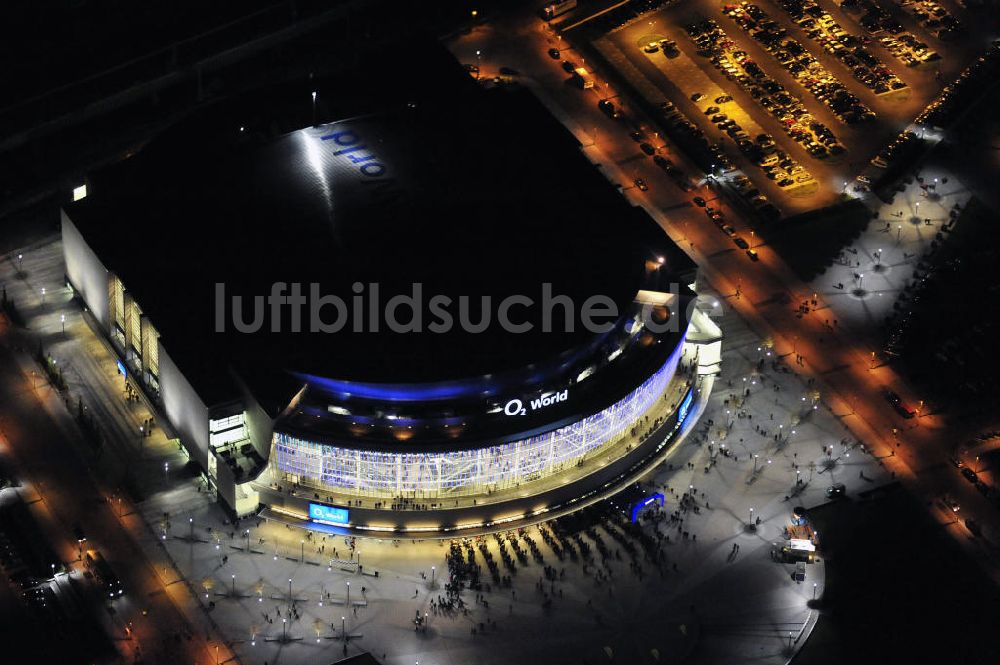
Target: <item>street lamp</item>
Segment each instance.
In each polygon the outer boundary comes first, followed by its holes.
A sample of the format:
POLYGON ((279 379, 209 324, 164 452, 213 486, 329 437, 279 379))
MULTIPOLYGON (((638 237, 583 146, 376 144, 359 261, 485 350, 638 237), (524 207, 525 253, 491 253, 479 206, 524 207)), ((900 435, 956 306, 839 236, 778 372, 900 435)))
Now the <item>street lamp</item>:
MULTIPOLYGON (((432 571, 431 586, 433 589, 435 585, 436 571, 436 566, 432 566, 432 571)), ((977 459, 978 461, 978 456, 977 459)))
POLYGON ((301 543, 300 560, 302 562, 304 562, 304 539, 303 539, 299 542, 301 543))
POLYGON ((62 328, 62 333, 65 334, 65 315, 60 315, 60 319, 62 328))
POLYGON ((234 596, 236 595, 236 591, 235 582, 236 576, 237 575, 233 574, 231 575, 232 579, 232 595, 234 596))
POLYGON ((312 104, 312 125, 315 126, 316 124, 316 111, 317 91, 313 90, 311 94, 312 104))
POLYGON ((43 287, 41 289, 41 302, 43 305, 45 301, 46 289, 47 288, 43 287))
POLYGON ((350 583, 348 580, 346 583, 346 596, 347 594, 346 603, 346 607, 350 608, 350 583))
POLYGON ((18 272, 20 272, 22 268, 22 264, 23 254, 19 253, 17 257, 18 265, 18 272))
POLYGON ((288 579, 289 587, 288 595, 289 597, 289 605, 291 605, 292 599, 292 579, 290 578, 288 579))
POLYGON ((754 508, 750 506, 749 511, 749 524, 752 528, 754 525, 754 516, 753 518, 754 508))
POLYGON ((900 223, 897 226, 897 244, 900 240, 901 232, 902 227, 900 223))

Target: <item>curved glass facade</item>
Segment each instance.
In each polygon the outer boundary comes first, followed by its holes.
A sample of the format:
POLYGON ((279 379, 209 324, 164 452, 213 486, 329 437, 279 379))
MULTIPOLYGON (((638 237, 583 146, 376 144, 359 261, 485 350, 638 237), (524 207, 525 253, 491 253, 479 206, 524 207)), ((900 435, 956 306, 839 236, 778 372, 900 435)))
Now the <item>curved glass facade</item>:
POLYGON ((570 467, 607 445, 615 443, 662 395, 676 371, 684 346, 682 341, 662 367, 628 395, 608 408, 565 427, 523 440, 470 450, 431 453, 377 452, 310 442, 285 433, 275 432, 270 462, 276 478, 324 491, 344 492, 361 496, 443 498, 480 494, 511 488, 552 475, 570 467))

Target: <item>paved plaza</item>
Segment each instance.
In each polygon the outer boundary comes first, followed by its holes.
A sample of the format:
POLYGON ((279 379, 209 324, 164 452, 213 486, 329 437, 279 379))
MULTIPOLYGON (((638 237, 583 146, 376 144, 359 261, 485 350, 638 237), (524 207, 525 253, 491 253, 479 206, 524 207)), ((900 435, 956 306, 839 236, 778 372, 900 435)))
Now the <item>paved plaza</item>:
POLYGON ((903 289, 913 280, 913 273, 937 236, 949 232, 955 215, 967 204, 972 194, 962 183, 932 163, 920 169, 918 178, 910 178, 903 192, 897 192, 892 203, 885 203, 872 195, 865 195, 864 203, 873 213, 872 219, 859 238, 843 251, 839 260, 810 283, 829 309, 829 313, 818 311, 824 321, 832 325, 834 319, 855 333, 870 337, 876 345, 881 342, 881 327, 903 289))

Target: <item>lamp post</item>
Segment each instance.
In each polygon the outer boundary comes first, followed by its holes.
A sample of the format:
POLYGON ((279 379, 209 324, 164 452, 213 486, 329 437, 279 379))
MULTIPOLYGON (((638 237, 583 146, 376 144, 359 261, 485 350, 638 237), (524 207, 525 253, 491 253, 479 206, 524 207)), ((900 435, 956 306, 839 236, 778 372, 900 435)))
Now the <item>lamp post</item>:
POLYGON ((813 583, 813 594, 812 596, 814 601, 816 599, 817 587, 817 583, 813 583))
POLYGON ((44 304, 45 302, 46 288, 42 286, 41 291, 41 303, 44 304))
POLYGON ((431 586, 433 589, 435 585, 436 571, 436 566, 432 566, 432 571, 431 586))
POLYGON ((237 575, 233 574, 231 575, 232 579, 232 595, 234 596, 236 595, 236 591, 235 582, 236 576, 237 575))
POLYGON ((901 231, 902 227, 901 224, 897 224, 897 243, 899 243, 901 238, 901 231))
POLYGON ((62 333, 65 334, 65 315, 60 315, 60 319, 62 328, 62 333))
POLYGON ((753 518, 754 508, 750 506, 749 511, 749 526, 752 527, 754 526, 754 516, 753 518))
POLYGON ((346 583, 346 605, 349 609, 350 605, 350 583, 348 580, 346 583))
POLYGON ((17 257, 18 268, 18 272, 21 272, 22 268, 22 264, 23 254, 19 253, 17 257))
POLYGON ((316 111, 317 91, 313 90, 311 94, 312 104, 312 125, 316 127, 316 111))
POLYGON ((303 538, 300 542, 300 562, 304 562, 304 540, 303 538))
POLYGON ((288 593, 289 601, 288 600, 290 606, 291 605, 292 599, 292 579, 290 578, 288 579, 289 587, 288 593))

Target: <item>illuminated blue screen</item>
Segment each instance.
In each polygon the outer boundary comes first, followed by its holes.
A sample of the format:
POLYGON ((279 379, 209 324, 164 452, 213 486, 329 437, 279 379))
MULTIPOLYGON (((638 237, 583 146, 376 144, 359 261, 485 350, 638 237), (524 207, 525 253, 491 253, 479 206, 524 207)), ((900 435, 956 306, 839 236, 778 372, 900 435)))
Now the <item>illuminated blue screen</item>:
POLYGON ((309 503, 309 516, 311 520, 330 522, 345 524, 349 523, 349 514, 347 509, 333 507, 321 504, 309 503))
POLYGON ((689 390, 677 410, 677 415, 678 423, 683 424, 684 421, 689 411, 693 398, 693 390, 689 390))

